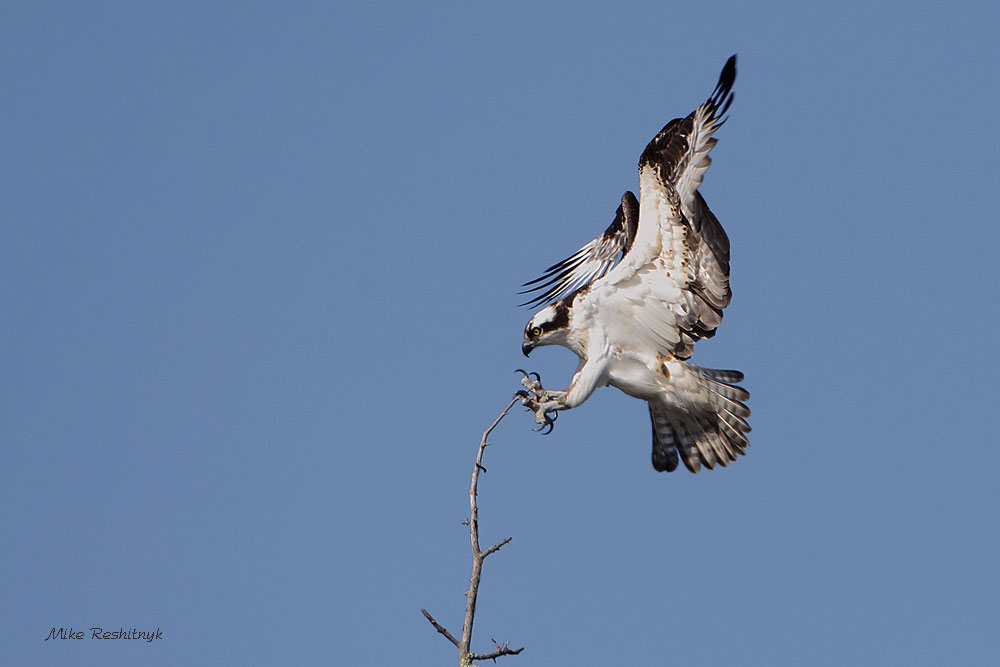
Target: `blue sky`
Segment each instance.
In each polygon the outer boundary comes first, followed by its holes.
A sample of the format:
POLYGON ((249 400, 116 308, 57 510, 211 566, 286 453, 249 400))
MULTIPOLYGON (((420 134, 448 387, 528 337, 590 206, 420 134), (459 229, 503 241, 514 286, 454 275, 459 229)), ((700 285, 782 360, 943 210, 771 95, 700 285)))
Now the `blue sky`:
MULTIPOLYGON (((736 98, 702 190, 732 239, 734 299, 716 339, 698 345, 696 363, 746 372, 754 430, 749 454, 725 470, 664 475, 652 471, 646 406, 609 388, 562 417, 551 436, 532 434, 530 415, 515 411, 493 435, 480 488, 483 542, 515 539, 485 566, 474 647, 487 650, 490 637, 527 648, 507 664, 886 665, 983 664, 994 660, 1000 554, 996 523, 996 294, 998 103, 997 9, 991 4, 660 3, 336 6, 332 3, 21 3, 0 8, 0 77, 6 131, 0 139, 2 354, 3 653, 10 664, 110 665, 450 664, 455 652, 421 617, 423 606, 458 633, 469 569, 465 496, 478 437, 515 390, 525 309, 518 309, 517 286, 605 229, 624 190, 637 188, 636 160, 652 134, 705 99, 728 55, 739 53, 736 98), (162 629, 158 642, 42 641, 52 626, 162 629)), ((547 347, 529 360, 550 387, 565 386, 576 363, 570 351, 547 347)))

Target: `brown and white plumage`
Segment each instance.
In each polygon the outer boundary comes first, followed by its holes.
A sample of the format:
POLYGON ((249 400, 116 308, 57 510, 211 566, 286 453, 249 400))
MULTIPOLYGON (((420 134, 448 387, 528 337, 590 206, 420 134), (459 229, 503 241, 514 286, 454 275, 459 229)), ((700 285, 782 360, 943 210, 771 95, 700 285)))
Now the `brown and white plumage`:
POLYGON ((604 276, 608 271, 631 246, 638 226, 639 203, 631 191, 623 194, 621 203, 616 212, 616 217, 602 235, 585 245, 570 257, 548 268, 542 276, 525 284, 526 289, 520 294, 541 293, 521 305, 535 305, 558 300, 604 276))
POLYGON ((524 353, 539 345, 558 344, 571 348, 580 358, 580 366, 566 392, 540 392, 537 401, 529 401, 539 414, 575 407, 584 401, 595 388, 609 384, 648 402, 653 426, 653 465, 658 470, 673 471, 682 460, 691 472, 732 461, 747 447, 747 392, 734 384, 742 379, 740 372, 707 370, 686 362, 698 340, 714 336, 732 296, 729 284, 730 245, 726 234, 698 190, 710 162, 709 154, 733 97, 731 91, 735 78, 735 55, 727 61, 712 96, 685 118, 672 120, 651 141, 639 159, 640 198, 627 191, 609 229, 567 259, 549 268, 542 277, 527 284, 527 293, 540 292, 529 304, 551 303, 532 318, 525 330, 524 353))

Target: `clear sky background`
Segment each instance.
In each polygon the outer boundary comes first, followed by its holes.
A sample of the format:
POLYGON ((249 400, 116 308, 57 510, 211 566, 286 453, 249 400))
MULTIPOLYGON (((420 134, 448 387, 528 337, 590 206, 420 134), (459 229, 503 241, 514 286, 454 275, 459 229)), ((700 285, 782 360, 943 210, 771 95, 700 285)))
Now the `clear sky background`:
POLYGON ((469 570, 466 492, 478 438, 518 386, 513 370, 526 364, 552 388, 566 386, 576 362, 569 350, 548 347, 523 360, 518 286, 605 229, 624 190, 637 188, 637 157, 654 133, 707 98, 728 55, 739 53, 736 98, 702 190, 732 239, 734 299, 716 339, 698 345, 696 363, 746 372, 754 430, 749 454, 725 470, 655 474, 650 465, 650 425, 644 404, 607 388, 561 418, 552 436, 533 434, 531 415, 515 411, 495 431, 480 489, 483 542, 514 541, 486 564, 474 648, 487 651, 492 637, 527 649, 509 665, 939 665, 995 662, 1000 546, 997 530, 997 282, 1000 68, 996 3, 453 3, 10 3, 0 8, 0 214, 1 330, 2 661, 11 665, 453 665, 456 652, 418 613, 422 606, 459 633, 469 570), (52 626, 162 629, 161 642, 42 641, 52 626))

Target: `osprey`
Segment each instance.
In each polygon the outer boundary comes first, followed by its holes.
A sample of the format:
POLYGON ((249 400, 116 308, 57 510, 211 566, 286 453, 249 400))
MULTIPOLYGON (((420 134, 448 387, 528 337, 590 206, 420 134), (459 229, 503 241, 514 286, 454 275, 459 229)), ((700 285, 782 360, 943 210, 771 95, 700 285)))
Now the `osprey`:
POLYGON ((612 224, 599 236, 528 284, 523 294, 540 293, 524 305, 549 304, 533 316, 524 330, 522 350, 526 357, 536 346, 561 345, 573 351, 581 361, 566 391, 545 391, 537 374, 525 375, 522 384, 532 393, 520 392, 523 404, 535 412, 537 423, 551 427, 558 411, 578 407, 599 387, 610 385, 647 402, 652 422, 652 463, 656 471, 674 471, 682 460, 691 473, 735 461, 748 445, 748 392, 735 384, 743 379, 742 372, 707 369, 687 362, 697 341, 714 335, 732 295, 729 283, 730 241, 698 190, 710 163, 709 152, 717 141, 713 137, 732 101, 736 57, 729 58, 711 96, 687 117, 670 121, 650 142, 639 159, 640 199, 625 191, 612 224))

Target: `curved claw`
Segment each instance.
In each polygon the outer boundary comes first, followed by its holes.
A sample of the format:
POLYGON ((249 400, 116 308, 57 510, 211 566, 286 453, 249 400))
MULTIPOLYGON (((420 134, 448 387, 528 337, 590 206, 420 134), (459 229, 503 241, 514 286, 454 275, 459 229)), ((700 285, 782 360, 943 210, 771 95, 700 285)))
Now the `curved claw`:
POLYGON ((528 378, 530 377, 528 373, 522 369, 517 369, 513 372, 517 373, 521 373, 524 377, 524 378, 528 378))
POLYGON ((551 433, 554 427, 554 424, 552 420, 547 418, 545 422, 542 425, 535 429, 532 429, 536 432, 542 432, 542 435, 547 435, 551 433), (542 430, 547 427, 549 428, 546 432, 542 430))
POLYGON ((529 398, 529 394, 525 391, 523 390, 519 390, 514 393, 514 397, 518 397, 522 399, 526 399, 529 398))
POLYGON ((533 430, 537 432, 543 431, 542 434, 547 435, 553 431, 554 427, 554 423, 558 415, 557 411, 547 411, 543 413, 544 421, 539 427, 533 430), (547 432, 542 430, 548 427, 547 432))
POLYGON ((534 381, 536 382, 540 382, 540 376, 541 375, 536 372, 532 372, 525 377, 529 377, 534 376, 534 381))

